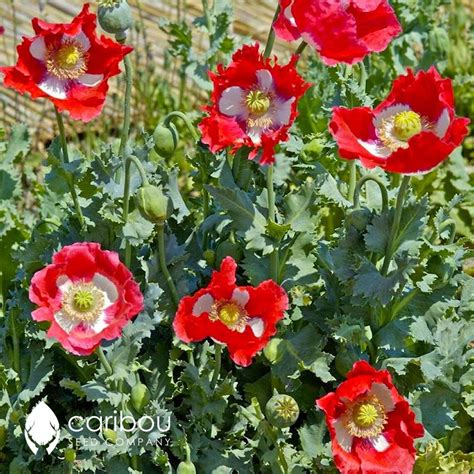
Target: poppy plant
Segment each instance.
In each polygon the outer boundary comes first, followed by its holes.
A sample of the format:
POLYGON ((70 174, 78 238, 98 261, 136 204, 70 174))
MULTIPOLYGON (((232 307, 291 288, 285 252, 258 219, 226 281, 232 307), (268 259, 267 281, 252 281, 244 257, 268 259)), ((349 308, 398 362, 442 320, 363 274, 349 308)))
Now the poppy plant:
POLYGON ((33 319, 40 322, 47 321, 51 323, 47 336, 57 339, 67 351, 77 355, 90 355, 100 344, 103 339, 110 340, 120 336, 125 325, 143 309, 143 297, 139 287, 129 270, 121 263, 116 252, 102 250, 99 243, 78 243, 65 247, 54 255, 52 263, 36 273, 32 279, 29 291, 29 299, 40 307, 32 312, 33 319))
POLYGON ((384 51, 392 39, 403 30, 392 8, 387 0, 280 0, 280 13, 275 21, 274 28, 277 36, 286 41, 292 41, 301 38, 317 50, 325 64, 332 66, 341 62, 351 64, 358 62, 370 53, 384 51))
POLYGON ((455 116, 453 90, 451 80, 442 78, 434 67, 426 71, 419 71, 416 75, 409 69, 406 74, 397 78, 388 97, 375 108, 361 107, 350 109, 335 106, 329 128, 338 145, 340 157, 347 159, 359 159, 365 167, 370 168, 378 166, 390 172, 405 174, 413 174, 429 172, 447 158, 453 150, 461 144, 468 131, 469 119, 455 116))
POLYGON ((388 371, 375 369, 365 361, 357 361, 347 376, 347 380, 340 384, 335 391, 328 394, 316 401, 317 406, 324 411, 332 442, 332 447, 335 463, 340 472, 344 474, 383 473, 411 474, 415 459, 414 438, 422 437, 424 433, 423 426, 415 421, 415 416, 408 403, 398 392, 392 383, 391 377, 388 371))
POLYGON ((0 72, 4 73, 4 85, 21 93, 29 93, 33 99, 48 98, 60 112, 67 111, 73 119, 81 120, 87 122, 99 115, 104 105, 108 88, 108 79, 120 73, 119 63, 133 48, 123 45, 103 36, 99 38, 96 33, 96 15, 90 12, 88 4, 85 4, 80 14, 69 24, 51 24, 35 18, 32 21, 35 37, 24 37, 23 41, 18 47, 18 61, 15 66, 0 68, 0 72))
POLYGON ((250 365, 254 356, 267 345, 268 341, 276 332, 276 323, 284 317, 284 312, 288 307, 288 298, 284 289, 271 280, 264 281, 257 287, 236 285, 236 263, 232 257, 226 257, 222 262, 220 271, 215 271, 208 286, 198 291, 193 295, 184 297, 180 302, 173 325, 177 337, 187 343, 201 341, 208 337, 227 346, 230 356, 235 363, 242 366, 250 365))
POLYGON ((293 57, 289 64, 283 66, 263 56, 258 44, 250 46, 244 46, 233 55, 232 61, 227 68, 219 64, 217 74, 209 74, 214 85, 211 105, 204 108, 208 116, 201 121, 200 126, 203 142, 208 145, 213 153, 217 152, 227 147, 232 147, 232 153, 242 147, 250 147, 249 159, 253 159, 260 154, 260 164, 274 164, 275 146, 280 142, 288 140, 288 131, 297 116, 297 102, 309 86, 299 75, 295 67, 297 56, 293 57))

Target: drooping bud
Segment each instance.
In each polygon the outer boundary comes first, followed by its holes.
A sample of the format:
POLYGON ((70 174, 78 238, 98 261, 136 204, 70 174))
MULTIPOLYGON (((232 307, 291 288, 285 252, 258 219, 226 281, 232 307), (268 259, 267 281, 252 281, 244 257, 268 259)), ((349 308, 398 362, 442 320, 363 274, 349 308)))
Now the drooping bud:
POLYGON ((75 461, 76 457, 76 453, 75 449, 71 448, 66 448, 64 452, 64 456, 66 461, 70 463, 72 463, 75 461))
POLYGON ((179 135, 177 130, 175 126, 171 122, 166 125, 162 124, 158 124, 155 130, 153 135, 156 153, 164 158, 168 158, 172 157, 175 152, 178 145, 179 139, 179 135))
POLYGON ((113 430, 108 428, 106 428, 102 430, 102 433, 105 440, 110 443, 115 444, 117 441, 118 437, 117 433, 113 430))
POLYGON ((288 395, 280 394, 275 395, 267 402, 265 410, 268 421, 273 425, 279 428, 286 428, 292 426, 297 420, 299 416, 299 407, 295 399, 288 395))
POLYGON ((99 0, 98 17, 99 23, 102 29, 107 32, 118 36, 118 39, 125 38, 126 31, 132 27, 133 23, 132 11, 126 0, 99 0))
POLYGON ((143 383, 138 383, 132 388, 131 393, 131 401, 133 406, 137 412, 141 414, 150 400, 150 392, 146 385, 142 384, 143 383))
POLYGON ((154 186, 149 184, 138 189, 136 196, 136 204, 143 217, 154 224, 162 224, 169 216, 171 207, 169 198, 162 191, 161 187, 154 186))
POLYGON ((196 474, 196 469, 194 464, 190 461, 182 461, 178 466, 176 473, 177 474, 196 474))
POLYGON ((276 338, 272 338, 263 351, 264 355, 269 362, 273 364, 274 363, 280 358, 282 354, 282 350, 280 349, 279 348, 283 341, 282 339, 278 338, 274 337, 276 338))

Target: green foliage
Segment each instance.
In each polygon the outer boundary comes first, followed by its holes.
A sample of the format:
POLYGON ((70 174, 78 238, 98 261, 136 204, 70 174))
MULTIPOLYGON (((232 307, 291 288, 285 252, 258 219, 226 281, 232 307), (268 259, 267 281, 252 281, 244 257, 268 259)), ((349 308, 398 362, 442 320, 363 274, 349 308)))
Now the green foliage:
MULTIPOLYGON (((140 118, 127 149, 141 163, 151 185, 163 192, 167 203, 164 257, 180 298, 207 284, 211 273, 228 254, 238 260, 238 284, 256 285, 270 278, 272 269, 290 297, 290 308, 275 338, 249 368, 237 368, 223 352, 221 367, 212 340, 188 346, 175 338, 171 323, 176 309, 169 283, 160 266, 157 227, 142 215, 132 198, 127 222, 123 217, 124 174, 116 146, 103 139, 120 125, 115 123, 93 137, 88 153, 69 143, 70 163, 64 164, 59 138, 53 139, 44 155, 33 147, 28 126, 19 124, 0 137, 0 471, 18 472, 130 472, 277 473, 335 473, 325 420, 313 400, 336 388, 356 360, 364 359, 391 372, 396 386, 410 402, 427 432, 417 445, 419 453, 414 473, 467 473, 473 470, 471 421, 474 416, 473 350, 474 280, 464 270, 472 257, 474 202, 472 170, 473 137, 434 172, 412 178, 388 270, 383 270, 394 216, 399 177, 370 170, 388 189, 389 207, 384 208, 377 184, 365 183, 357 210, 350 195, 350 165, 337 157, 337 150, 326 129, 332 105, 372 106, 385 96, 392 80, 408 66, 418 69, 434 64, 443 74, 453 77, 459 114, 472 114, 473 63, 467 51, 473 40, 462 2, 397 0, 393 4, 405 30, 383 53, 354 66, 326 68, 308 48, 298 66, 305 77, 314 84, 299 104, 299 116, 287 142, 279 146, 275 168, 276 217, 270 220, 264 168, 247 159, 247 151, 214 155, 190 138, 189 130, 177 121, 172 143, 158 157, 152 132, 170 110, 184 109, 192 122, 200 116, 193 98, 202 106, 212 86, 207 73, 226 60, 241 41, 231 33, 232 13, 230 2, 218 0, 193 22, 163 20, 158 27, 168 38, 165 66, 155 69, 150 62, 134 84, 140 118), (116 341, 103 344, 105 357, 112 369, 111 375, 95 354, 88 357, 72 357, 46 336, 47 324, 32 322, 28 291, 33 273, 49 263, 55 250, 77 241, 95 241, 125 258, 127 245, 131 246, 131 269, 145 296, 145 308, 116 341), (42 398, 54 409, 62 426, 60 442, 53 455, 30 455, 23 436, 25 417, 42 398), (170 432, 83 429, 81 436, 66 424, 70 416, 111 416, 116 410, 131 416, 170 417, 170 432), (270 423, 264 407, 277 394, 292 396, 300 411, 293 425, 270 423), (75 215, 68 183, 75 179, 86 223, 83 229, 75 215), (177 78, 170 78, 169 70, 178 71, 177 78), (179 94, 170 91, 176 81, 179 94)), ((133 198, 142 186, 140 174, 132 164, 130 192, 133 198)), ((357 165, 357 178, 368 173, 357 165)))

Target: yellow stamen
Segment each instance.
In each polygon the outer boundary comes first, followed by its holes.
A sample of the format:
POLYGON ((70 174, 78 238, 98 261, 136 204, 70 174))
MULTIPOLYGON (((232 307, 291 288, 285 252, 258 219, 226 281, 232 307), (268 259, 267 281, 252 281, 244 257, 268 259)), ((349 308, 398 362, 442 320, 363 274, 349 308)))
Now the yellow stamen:
POLYGON ((209 314, 210 321, 219 321, 226 325, 229 329, 241 332, 245 330, 248 317, 247 313, 243 307, 231 301, 222 301, 214 304, 209 314))
POLYGON ((394 119, 394 133, 397 139, 404 141, 407 141, 414 136, 418 134, 422 131, 422 121, 420 115, 413 111, 404 111, 397 114, 394 119))
POLYGON ((265 94, 261 91, 257 90, 254 90, 249 92, 246 98, 246 103, 249 110, 252 114, 257 115, 262 115, 266 113, 269 109, 271 104, 270 98, 265 94))
POLYGON ((358 399, 348 405, 342 419, 345 426, 349 433, 353 436, 361 438, 370 438, 378 436, 383 430, 386 420, 386 416, 384 407, 380 401, 374 396, 367 396, 358 399))
POLYGON ((87 54, 80 43, 72 39, 63 42, 58 49, 51 47, 48 50, 46 61, 46 67, 49 73, 60 79, 76 79, 87 71, 87 54))
POLYGON ((78 283, 74 283, 64 294, 62 300, 62 312, 69 318, 76 321, 77 323, 84 322, 90 323, 95 321, 101 312, 104 306, 104 296, 102 292, 91 283, 80 282, 78 283))

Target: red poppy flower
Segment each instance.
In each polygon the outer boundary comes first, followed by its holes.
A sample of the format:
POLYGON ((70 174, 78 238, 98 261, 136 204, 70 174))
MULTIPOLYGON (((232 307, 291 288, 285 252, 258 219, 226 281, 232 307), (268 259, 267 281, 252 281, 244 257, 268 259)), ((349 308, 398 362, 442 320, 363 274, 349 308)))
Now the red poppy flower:
POLYGON ((213 273, 210 284, 205 288, 198 291, 192 296, 184 297, 180 302, 173 324, 176 335, 184 342, 194 342, 201 341, 208 337, 226 345, 233 361, 237 364, 243 366, 250 365, 255 354, 265 347, 269 340, 276 332, 276 323, 284 317, 284 312, 288 307, 288 298, 285 290, 271 280, 263 281, 258 287, 244 286, 237 286, 235 277, 237 265, 232 257, 226 257, 222 262, 220 270, 213 273))
POLYGON ((17 47, 19 57, 16 66, 0 68, 0 72, 4 73, 4 85, 14 89, 23 94, 28 92, 33 99, 48 98, 61 111, 68 111, 72 118, 87 122, 99 115, 104 105, 108 88, 108 79, 120 73, 119 63, 133 48, 125 46, 103 36, 99 39, 96 34, 96 15, 89 12, 89 5, 85 4, 81 13, 69 24, 51 24, 35 18, 31 21, 36 35, 30 38, 24 37, 23 42, 17 47))
POLYGON ((424 173, 430 171, 448 157, 451 152, 459 145, 467 134, 468 119, 455 117, 453 90, 451 80, 442 78, 433 66, 428 72, 420 71, 415 76, 410 69, 406 75, 397 78, 388 97, 374 109, 363 107, 348 109, 341 107, 334 108, 332 120, 329 127, 339 147, 339 154, 346 159, 360 159, 363 165, 368 168, 378 166, 390 172, 406 174, 424 173))
POLYGON ((347 374, 347 380, 338 386, 335 392, 330 393, 316 401, 317 406, 325 412, 332 443, 333 454, 336 466, 342 474, 383 473, 411 474, 415 459, 414 438, 422 437, 424 433, 423 425, 415 422, 415 416, 406 400, 401 396, 393 385, 389 372, 385 370, 378 371, 364 361, 354 363, 353 369, 347 374))
POLYGON ((280 13, 274 25, 275 33, 283 40, 292 41, 301 37, 318 51, 324 63, 331 66, 341 62, 351 64, 359 61, 372 52, 379 52, 384 50, 393 38, 397 36, 402 30, 394 11, 386 0, 280 0, 280 13))
POLYGON ((35 274, 32 279, 29 294, 29 299, 40 307, 31 313, 35 321, 50 321, 51 325, 47 335, 58 340, 65 349, 77 355, 90 355, 100 344, 101 340, 111 340, 120 336, 125 325, 143 309, 143 297, 139 287, 129 270, 120 262, 118 254, 114 252, 101 250, 100 243, 77 243, 65 247, 54 255, 52 263, 35 274))
POLYGON ((274 163, 274 148, 280 142, 288 140, 288 130, 297 116, 297 102, 309 86, 299 75, 295 67, 297 56, 293 57, 289 64, 283 66, 263 57, 259 49, 259 45, 244 46, 234 54, 230 65, 226 68, 219 64, 217 74, 210 74, 214 87, 211 105, 203 109, 210 115, 202 120, 200 127, 203 136, 202 140, 214 153, 231 146, 233 152, 245 145, 253 150, 248 158, 253 160, 261 150, 260 164, 274 163))
POLYGON ((6 29, 2 26, 0 26, 0 35, 4 34, 5 30, 6 29))

